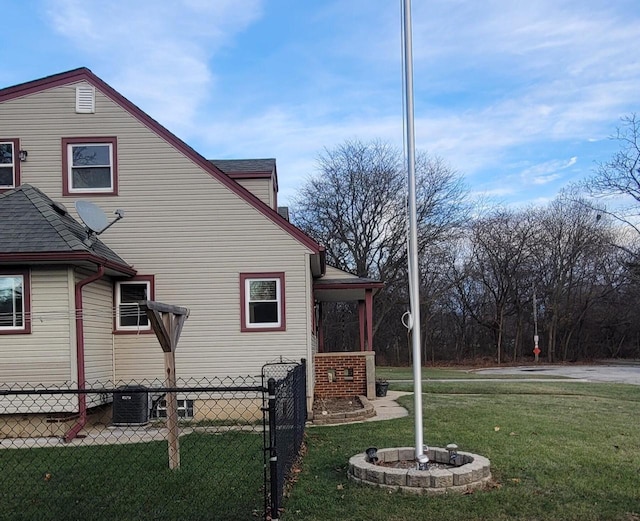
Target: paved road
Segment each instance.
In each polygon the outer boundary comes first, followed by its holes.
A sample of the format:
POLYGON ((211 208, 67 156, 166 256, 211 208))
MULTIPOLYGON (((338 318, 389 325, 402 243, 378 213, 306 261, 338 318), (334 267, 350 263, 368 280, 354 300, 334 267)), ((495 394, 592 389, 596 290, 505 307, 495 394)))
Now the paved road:
POLYGON ((536 366, 525 366, 505 368, 493 368, 477 370, 477 373, 490 375, 495 374, 540 375, 561 376, 578 379, 583 381, 624 383, 640 385, 640 363, 628 363, 626 364, 569 365, 555 366, 540 365, 536 366))

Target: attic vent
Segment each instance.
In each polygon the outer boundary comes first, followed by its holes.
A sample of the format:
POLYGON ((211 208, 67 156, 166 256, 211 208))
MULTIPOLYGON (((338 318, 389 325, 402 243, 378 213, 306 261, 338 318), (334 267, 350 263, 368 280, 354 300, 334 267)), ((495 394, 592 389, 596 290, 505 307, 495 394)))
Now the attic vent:
POLYGON ((66 206, 62 203, 54 201, 51 206, 55 211, 61 215, 66 215, 68 212, 66 206))
POLYGON ((76 113, 95 113, 95 91, 94 87, 88 85, 76 86, 76 113))

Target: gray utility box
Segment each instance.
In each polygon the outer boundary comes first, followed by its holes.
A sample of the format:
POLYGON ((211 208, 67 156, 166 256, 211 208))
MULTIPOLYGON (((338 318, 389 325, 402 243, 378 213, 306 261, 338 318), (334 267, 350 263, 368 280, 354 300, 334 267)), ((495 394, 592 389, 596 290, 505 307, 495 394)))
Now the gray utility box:
POLYGON ((112 425, 128 426, 135 425, 143 425, 149 423, 149 411, 148 390, 143 386, 124 386, 118 388, 118 392, 113 393, 112 425))

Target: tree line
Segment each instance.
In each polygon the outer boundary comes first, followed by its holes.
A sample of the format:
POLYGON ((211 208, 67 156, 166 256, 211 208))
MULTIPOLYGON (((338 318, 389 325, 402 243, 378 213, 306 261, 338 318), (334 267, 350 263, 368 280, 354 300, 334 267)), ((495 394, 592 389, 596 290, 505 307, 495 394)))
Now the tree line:
MULTIPOLYGON (((619 205, 620 198, 640 203, 640 170, 639 125, 634 115, 625 118, 617 136, 621 150, 607 163, 602 164, 581 183, 566 190, 549 204, 521 208, 487 207, 471 200, 460 176, 439 159, 419 153, 416 168, 423 361, 457 361, 486 358, 498 363, 524 361, 533 357, 534 335, 538 334, 541 359, 553 362, 618 357, 640 357, 640 314, 635 305, 640 296, 640 272, 636 207, 619 205), (610 209, 599 196, 617 196, 618 204, 610 209)), ((410 363, 410 340, 400 318, 408 310, 406 177, 401 153, 386 143, 352 140, 325 151, 319 156, 317 173, 305 182, 292 206, 293 222, 327 247, 327 263, 356 275, 383 281, 386 288, 376 296, 374 310, 374 345, 379 363, 400 364, 410 363)), ((341 302, 324 306, 325 341, 330 350, 349 351, 358 345, 358 315, 356 302, 341 302)))

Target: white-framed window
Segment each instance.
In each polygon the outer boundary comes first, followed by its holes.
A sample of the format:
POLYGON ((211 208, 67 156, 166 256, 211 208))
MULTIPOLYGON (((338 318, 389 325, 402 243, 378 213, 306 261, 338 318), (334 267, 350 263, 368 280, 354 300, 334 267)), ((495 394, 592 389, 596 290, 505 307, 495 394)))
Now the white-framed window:
POLYGON ((65 169, 64 176, 63 191, 64 195, 83 194, 117 194, 116 138, 63 138, 64 158, 63 164, 65 169))
MULTIPOLYGON (((182 399, 177 399, 177 408, 178 418, 193 418, 194 414, 194 400, 182 399)), ((151 418, 158 419, 167 418, 167 404, 166 400, 161 400, 153 406, 151 413, 151 418)))
MULTIPOLYGON (((148 300, 153 300, 153 279, 145 277, 145 280, 129 280, 116 282, 115 292, 116 306, 116 331, 150 331, 151 329, 149 321, 145 311, 140 308, 139 301, 148 300)), ((143 277, 136 277, 140 279, 143 277)))
POLYGON ((0 334, 26 333, 30 332, 28 282, 28 274, 22 273, 0 273, 0 334))
POLYGON ((18 186, 20 182, 19 177, 20 163, 18 157, 17 140, 12 139, 0 140, 0 191, 14 188, 18 186))
POLYGON ((241 274, 241 293, 242 297, 241 326, 241 331, 285 330, 284 279, 284 273, 264 273, 262 274, 241 274))

